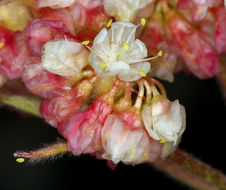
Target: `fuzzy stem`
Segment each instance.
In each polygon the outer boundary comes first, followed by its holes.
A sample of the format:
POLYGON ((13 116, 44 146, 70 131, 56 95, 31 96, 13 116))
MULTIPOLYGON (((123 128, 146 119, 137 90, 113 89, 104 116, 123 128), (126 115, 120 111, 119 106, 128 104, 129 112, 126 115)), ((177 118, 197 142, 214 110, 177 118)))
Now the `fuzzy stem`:
POLYGON ((138 81, 139 91, 136 101, 134 105, 134 106, 137 110, 141 110, 140 109, 142 105, 142 102, 144 94, 144 89, 143 82, 142 81, 138 81))
POLYGON ((167 96, 165 88, 161 82, 153 78, 148 78, 150 82, 155 84, 155 86, 156 84, 159 89, 161 94, 161 95, 167 98, 167 96))
POLYGON ((53 144, 52 144, 40 149, 28 152, 18 152, 14 153, 14 157, 19 158, 23 158, 28 159, 32 161, 38 161, 42 159, 54 158, 54 157, 58 155, 62 155, 67 152, 68 152, 67 147, 67 143, 63 141, 61 142, 57 142, 53 144))
POLYGON ((178 149, 166 159, 165 160, 157 161, 153 163, 153 166, 163 171, 187 185, 195 189, 206 190, 225 190, 226 188, 226 176, 220 172, 208 165, 202 162, 196 158, 185 152, 178 149))
POLYGON ((144 84, 146 91, 146 99, 145 104, 148 105, 150 104, 152 96, 151 89, 150 85, 149 84, 146 80, 144 80, 144 84))
POLYGON ((11 106, 15 108, 24 112, 29 113, 38 117, 41 117, 41 115, 39 111, 40 99, 33 97, 29 97, 18 95, 14 95, 1 93, 0 96, 0 102, 9 106, 11 106))

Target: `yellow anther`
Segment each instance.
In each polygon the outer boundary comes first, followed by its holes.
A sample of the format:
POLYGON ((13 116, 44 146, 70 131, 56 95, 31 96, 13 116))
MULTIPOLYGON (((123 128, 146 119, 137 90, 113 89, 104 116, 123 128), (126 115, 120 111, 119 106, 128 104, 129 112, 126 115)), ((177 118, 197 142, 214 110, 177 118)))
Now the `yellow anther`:
POLYGON ((129 44, 126 42, 124 44, 124 48, 127 50, 131 49, 130 48, 129 44))
POLYGON ((145 18, 141 18, 141 24, 143 27, 146 23, 146 19, 145 18))
POLYGON ((160 50, 157 55, 160 56, 162 56, 162 50, 160 50))
POLYGON ((142 70, 140 70, 139 73, 142 77, 146 77, 146 73, 142 70))
POLYGON ((110 19, 107 24, 108 29, 110 27, 112 23, 112 19, 110 19))
POLYGON ((91 42, 88 40, 86 41, 81 42, 82 45, 87 45, 91 42))
POLYGON ((106 64, 104 63, 100 64, 99 67, 100 69, 104 69, 106 66, 106 64))
POLYGON ((24 161, 24 158, 18 158, 17 157, 16 162, 21 163, 25 162, 24 161))
POLYGON ((161 140, 160 143, 162 143, 162 144, 167 142, 165 141, 167 140, 161 140))
POLYGON ((110 39, 109 44, 112 44, 114 42, 111 40, 110 39))
POLYGON ((1 41, 0 43, 0 47, 1 49, 4 45, 1 41))

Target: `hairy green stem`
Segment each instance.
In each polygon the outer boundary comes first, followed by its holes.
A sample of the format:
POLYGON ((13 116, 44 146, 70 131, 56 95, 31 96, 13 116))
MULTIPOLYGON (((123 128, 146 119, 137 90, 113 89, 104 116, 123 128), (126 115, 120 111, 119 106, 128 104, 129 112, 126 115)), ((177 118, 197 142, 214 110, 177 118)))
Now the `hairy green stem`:
POLYGON ((17 95, 8 94, 0 93, 0 102, 4 104, 15 108, 19 110, 24 112, 29 113, 38 117, 41 117, 41 115, 39 111, 40 99, 33 97, 29 97, 25 96, 17 95))
POLYGON ((226 177, 224 174, 208 165, 202 162, 196 158, 185 152, 181 150, 177 149, 174 153, 170 155, 167 159, 158 161, 153 164, 153 166, 165 172, 174 178, 175 178, 187 185, 195 189, 206 190, 226 190, 226 177))

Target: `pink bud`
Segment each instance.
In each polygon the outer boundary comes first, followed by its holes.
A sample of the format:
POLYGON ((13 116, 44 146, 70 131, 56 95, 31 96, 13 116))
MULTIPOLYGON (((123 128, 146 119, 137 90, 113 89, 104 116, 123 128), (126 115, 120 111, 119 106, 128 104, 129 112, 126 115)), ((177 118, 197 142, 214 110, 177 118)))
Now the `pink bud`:
POLYGON ((83 29, 90 30, 95 32, 99 32, 100 29, 104 27, 107 23, 109 19, 109 18, 104 11, 103 4, 102 0, 77 0, 70 10, 70 12, 73 18, 75 26, 77 31, 79 31, 83 29))
POLYGON ((7 78, 12 79, 14 79, 20 77, 24 70, 25 64, 25 60, 29 57, 30 53, 28 47, 25 35, 21 32, 13 32, 2 27, 0 27, 0 74, 1 74, 7 78))
POLYGON ((68 150, 73 152, 73 154, 78 155, 82 153, 92 153, 100 150, 102 146, 101 143, 101 130, 108 115, 113 112, 114 100, 114 94, 117 88, 117 83, 111 91, 103 95, 94 101, 92 105, 88 110, 75 114, 64 121, 58 124, 58 129, 59 133, 65 137, 68 141, 68 150))
POLYGON ((77 84, 69 93, 62 97, 57 97, 53 99, 48 101, 48 100, 43 101, 40 106, 40 111, 46 122, 55 127, 57 127, 57 123, 62 121, 73 114, 77 113, 77 112, 81 111, 83 103, 84 103, 85 99, 87 99, 91 92, 93 87, 93 82, 95 81, 90 81, 86 80, 77 84))
POLYGON ((218 74, 220 69, 218 56, 214 51, 210 45, 204 40, 202 35, 188 24, 185 20, 183 20, 178 16, 174 15, 173 17, 169 18, 168 19, 168 25, 172 33, 175 42, 179 48, 180 53, 182 57, 183 57, 188 68, 192 73, 201 79, 204 79, 212 77, 218 74))
POLYGON ((41 68, 40 62, 41 61, 36 58, 35 59, 37 60, 29 60, 32 62, 25 69, 24 73, 23 74, 23 80, 26 86, 30 92, 44 98, 50 99, 55 97, 64 95, 67 91, 71 90, 72 85, 69 80, 65 77, 51 73, 41 68))
POLYGON ((145 162, 150 162, 154 161, 159 158, 162 150, 162 145, 158 142, 150 138, 147 134, 143 129, 141 125, 137 128, 133 128, 129 125, 128 125, 126 121, 121 120, 117 115, 110 114, 107 119, 102 130, 102 145, 105 152, 102 156, 103 158, 111 160, 116 164, 121 161, 128 164, 137 164, 145 162))
POLYGON ((209 7, 217 6, 221 1, 222 0, 201 0, 203 1, 197 0, 179 0, 177 5, 178 9, 189 9, 187 10, 191 11, 191 16, 193 21, 198 22, 196 21, 201 21, 206 17, 208 10, 209 7))
POLYGON ((224 6, 222 2, 222 5, 218 7, 213 10, 215 14, 216 23, 216 27, 215 42, 216 49, 218 52, 219 53, 226 53, 226 11, 224 6))
POLYGON ((73 19, 71 15, 68 10, 64 8, 58 9, 44 8, 40 8, 42 9, 38 9, 37 12, 40 17, 40 18, 45 19, 51 20, 60 21, 64 23, 68 30, 72 34, 74 34, 74 26, 73 19))
POLYGON ((37 56, 41 56, 41 50, 43 45, 48 41, 55 39, 65 39, 65 37, 68 39, 73 39, 75 38, 71 35, 70 34, 63 23, 59 21, 41 20, 36 19, 38 20, 32 20, 24 30, 24 32, 27 38, 29 45, 30 48, 33 54, 37 56))

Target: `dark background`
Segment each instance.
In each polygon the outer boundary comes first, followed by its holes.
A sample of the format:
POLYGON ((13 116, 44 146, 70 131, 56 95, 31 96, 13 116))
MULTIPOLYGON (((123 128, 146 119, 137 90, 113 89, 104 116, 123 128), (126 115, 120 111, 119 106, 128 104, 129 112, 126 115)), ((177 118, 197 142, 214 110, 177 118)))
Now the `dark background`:
MULTIPOLYGON (((148 164, 143 164, 135 166, 127 166, 120 163, 114 172, 108 168, 105 161, 96 159, 90 156, 81 156, 77 157, 69 156, 65 156, 57 160, 37 164, 33 165, 24 163, 20 164, 16 162, 13 153, 18 150, 30 150, 38 148, 44 143, 50 143, 55 141, 59 136, 55 128, 50 127, 41 120, 33 117, 22 114, 7 108, 0 108, 0 125, 1 129, 0 134, 0 190, 39 190, 52 189, 56 190, 61 189, 119 189, 145 189, 149 190, 182 189, 191 189, 157 171, 148 164)), ((187 76, 183 74, 178 74, 173 84, 165 83, 168 95, 170 100, 179 99, 181 104, 185 106, 187 114, 187 127, 182 140, 180 147, 188 152, 192 153, 197 157, 216 168, 226 173, 225 134, 226 112, 225 105, 218 86, 215 79, 201 81, 191 76, 187 76)))

